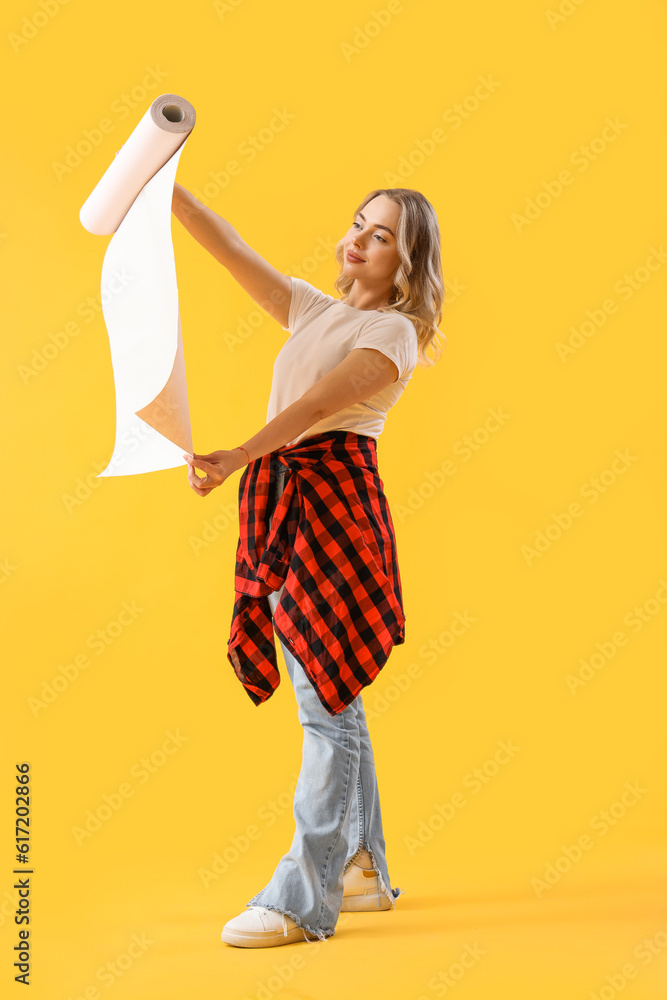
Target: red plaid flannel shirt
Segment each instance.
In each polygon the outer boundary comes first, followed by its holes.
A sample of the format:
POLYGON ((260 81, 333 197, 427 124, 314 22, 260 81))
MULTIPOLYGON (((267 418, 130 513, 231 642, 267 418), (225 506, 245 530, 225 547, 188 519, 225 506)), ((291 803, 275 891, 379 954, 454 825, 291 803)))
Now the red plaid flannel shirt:
POLYGON ((300 663, 329 714, 337 715, 378 675, 394 645, 403 644, 405 621, 393 523, 377 467, 375 438, 338 429, 318 434, 249 462, 239 482, 239 511, 240 529, 235 568, 235 600, 227 656, 237 676, 256 706, 268 700, 280 683, 273 632, 300 663), (282 494, 276 504, 276 462, 290 471, 282 494), (267 595, 285 585, 273 620, 267 595), (269 512, 275 507, 269 530, 269 512))

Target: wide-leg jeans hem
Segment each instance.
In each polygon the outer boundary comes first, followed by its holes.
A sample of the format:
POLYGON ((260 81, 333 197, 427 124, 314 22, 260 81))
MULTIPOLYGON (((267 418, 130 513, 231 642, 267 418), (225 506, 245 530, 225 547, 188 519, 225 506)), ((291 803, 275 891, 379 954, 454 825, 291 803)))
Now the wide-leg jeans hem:
POLYGON ((246 905, 247 907, 256 906, 262 906, 267 909, 282 913, 289 917, 301 928, 321 941, 323 941, 334 935, 334 929, 329 929, 315 928, 302 920, 300 916, 293 912, 261 900, 262 890, 251 899, 246 905))

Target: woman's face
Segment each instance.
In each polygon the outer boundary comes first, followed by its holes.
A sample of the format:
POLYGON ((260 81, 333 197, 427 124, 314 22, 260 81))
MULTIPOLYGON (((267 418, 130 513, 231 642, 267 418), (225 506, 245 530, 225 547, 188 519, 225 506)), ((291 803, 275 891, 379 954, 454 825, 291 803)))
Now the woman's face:
POLYGON ((393 280, 400 263, 396 237, 397 226, 402 206, 385 195, 378 195, 366 204, 363 209, 356 217, 343 239, 343 257, 342 272, 352 277, 361 279, 361 283, 365 286, 377 285, 380 289, 391 291, 393 280))

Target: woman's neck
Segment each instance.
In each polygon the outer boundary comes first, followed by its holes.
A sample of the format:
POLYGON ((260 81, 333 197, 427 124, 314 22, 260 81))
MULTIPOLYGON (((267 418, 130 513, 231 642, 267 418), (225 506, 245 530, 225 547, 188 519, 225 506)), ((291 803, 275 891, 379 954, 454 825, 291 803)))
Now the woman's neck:
MULTIPOLYGON (((386 294, 382 298, 382 293, 375 289, 359 287, 357 279, 353 284, 346 295, 342 300, 345 304, 355 309, 362 311, 374 311, 385 310, 390 307, 389 299, 386 294)), ((394 290, 393 285, 389 291, 390 298, 394 290)))

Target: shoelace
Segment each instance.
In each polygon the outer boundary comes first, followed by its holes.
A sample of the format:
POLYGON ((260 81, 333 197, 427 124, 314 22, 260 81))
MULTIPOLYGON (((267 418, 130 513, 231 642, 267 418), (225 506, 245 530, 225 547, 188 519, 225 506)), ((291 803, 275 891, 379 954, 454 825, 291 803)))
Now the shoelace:
MULTIPOLYGON (((283 936, 286 937, 288 936, 287 917, 285 913, 281 913, 281 919, 283 931, 283 936)), ((264 907, 256 907, 261 911, 262 916, 266 916, 271 912, 276 912, 274 911, 270 911, 264 907)), ((304 940, 309 941, 305 928, 301 927, 304 936, 304 940)))

